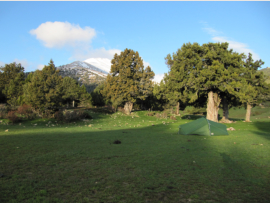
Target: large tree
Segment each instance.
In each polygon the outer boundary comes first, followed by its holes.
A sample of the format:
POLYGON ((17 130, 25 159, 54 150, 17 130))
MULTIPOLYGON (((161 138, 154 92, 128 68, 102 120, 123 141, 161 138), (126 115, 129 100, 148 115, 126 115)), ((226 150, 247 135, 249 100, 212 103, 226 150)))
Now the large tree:
POLYGON ((258 71, 258 67, 259 69, 264 63, 261 59, 259 60, 254 61, 250 52, 247 57, 245 57, 242 74, 241 75, 241 80, 237 81, 234 81, 232 84, 237 91, 234 91, 235 96, 237 96, 241 102, 245 105, 246 109, 246 114, 245 121, 250 122, 251 109, 255 106, 266 100, 267 97, 269 97, 269 85, 266 83, 264 73, 258 71))
POLYGON ((31 104, 34 108, 39 109, 43 111, 46 109, 51 109, 56 108, 62 105, 62 97, 63 93, 62 88, 62 78, 59 74, 59 70, 57 70, 52 60, 50 60, 50 63, 41 70, 37 70, 27 79, 31 80, 25 84, 23 88, 24 90, 24 98, 26 103, 31 104))
POLYGON ((110 100, 115 108, 117 108, 117 106, 124 105, 125 113, 130 114, 133 107, 133 104, 138 98, 143 100, 149 95, 149 91, 151 84, 150 80, 153 78, 154 74, 149 65, 145 70, 144 68, 143 61, 139 55, 139 53, 134 51, 130 49, 126 49, 119 54, 115 54, 111 62, 112 64, 110 73, 107 77, 104 88, 101 92, 106 98, 110 100))
POLYGON ((181 101, 186 104, 191 104, 199 106, 202 105, 201 102, 207 95, 207 119, 217 122, 218 120, 218 112, 220 103, 224 95, 228 96, 230 94, 223 94, 227 92, 232 94, 234 90, 230 83, 235 80, 241 75, 243 58, 243 54, 239 54, 233 51, 232 49, 228 50, 229 43, 212 43, 204 44, 201 46, 197 43, 192 44, 188 43, 182 46, 177 52, 172 55, 169 54, 165 59, 169 67, 169 73, 165 75, 164 79, 167 90, 166 97, 169 99, 181 101))

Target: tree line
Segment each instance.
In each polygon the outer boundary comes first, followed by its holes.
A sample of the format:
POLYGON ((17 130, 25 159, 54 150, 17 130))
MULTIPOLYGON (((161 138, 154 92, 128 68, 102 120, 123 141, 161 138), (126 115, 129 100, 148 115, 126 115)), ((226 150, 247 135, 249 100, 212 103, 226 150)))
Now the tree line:
POLYGON ((130 49, 126 49, 119 54, 115 54, 111 62, 111 70, 105 81, 99 85, 89 94, 84 86, 80 86, 75 80, 69 77, 62 78, 51 59, 49 64, 42 69, 29 74, 25 79, 24 68, 19 64, 7 64, 0 69, 0 99, 11 105, 16 105, 24 103, 31 104, 34 108, 47 109, 67 105, 71 103, 77 102, 98 106, 111 105, 116 109, 123 106, 124 111, 129 115, 134 107, 142 109, 158 109, 176 107, 178 115, 180 107, 182 110, 187 106, 193 106, 197 108, 205 108, 207 112, 207 119, 218 122, 218 111, 221 107, 223 111, 223 122, 227 122, 229 118, 229 109, 233 107, 245 106, 247 110, 246 117, 246 121, 250 121, 250 116, 251 108, 266 100, 269 100, 269 86, 265 81, 265 75, 257 70, 265 63, 261 60, 254 61, 251 54, 246 55, 242 53, 238 53, 229 48, 229 43, 209 43, 201 45, 197 43, 185 43, 176 53, 168 54, 165 58, 165 62, 168 67, 168 71, 160 83, 154 83, 153 79, 155 75, 150 66, 144 67, 143 61, 138 52, 130 49))
POLYGON ((13 63, 9 64, 5 64, 5 66, 0 68, 0 103, 6 103, 12 106, 18 106, 24 104, 30 104, 34 108, 44 112, 46 110, 54 110, 62 106, 68 106, 71 102, 74 108, 75 102, 79 102, 82 104, 86 104, 90 102, 90 94, 86 90, 84 85, 80 86, 77 81, 72 78, 68 77, 63 78, 59 74, 59 70, 57 70, 55 66, 53 61, 51 60, 48 65, 44 66, 43 70, 37 70, 34 72, 27 75, 24 72, 24 68, 19 64, 13 63))
POLYGON ((251 108, 264 101, 269 100, 269 85, 265 82, 266 76, 257 70, 265 63, 261 60, 254 61, 250 52, 247 57, 244 53, 238 53, 229 48, 229 43, 209 43, 201 45, 197 43, 186 43, 175 53, 169 54, 164 58, 169 70, 162 81, 158 84, 153 83, 152 80, 155 74, 149 66, 144 69, 143 62, 138 53, 128 49, 124 50, 120 55, 115 54, 114 58, 112 61, 111 71, 104 84, 97 89, 95 93, 114 106, 123 106, 126 112, 130 114, 133 104, 139 104, 154 107, 162 107, 169 108, 173 106, 177 106, 177 114, 180 107, 192 106, 207 109, 207 119, 218 122, 218 112, 219 108, 223 108, 223 122, 229 122, 229 109, 233 107, 245 106, 247 110, 246 113, 246 121, 250 121, 251 108))

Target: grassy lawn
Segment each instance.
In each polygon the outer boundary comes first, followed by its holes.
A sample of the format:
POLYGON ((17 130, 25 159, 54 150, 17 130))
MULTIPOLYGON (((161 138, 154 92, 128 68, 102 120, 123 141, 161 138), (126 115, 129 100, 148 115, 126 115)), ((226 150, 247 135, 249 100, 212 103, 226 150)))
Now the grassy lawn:
POLYGON ((67 124, 56 122, 52 119, 40 119, 13 125, 0 124, 0 202, 105 202, 173 202, 270 202, 270 128, 270 108, 255 107, 252 112, 251 123, 241 122, 245 114, 244 109, 231 109, 230 116, 238 122, 226 125, 237 129, 229 132, 229 136, 200 136, 192 135, 188 136, 178 135, 178 125, 192 121, 177 117, 177 121, 147 116, 145 111, 133 112, 133 116, 126 116, 119 113, 109 114, 91 113, 94 119, 67 124), (122 144, 112 144, 116 139, 120 140, 122 144))

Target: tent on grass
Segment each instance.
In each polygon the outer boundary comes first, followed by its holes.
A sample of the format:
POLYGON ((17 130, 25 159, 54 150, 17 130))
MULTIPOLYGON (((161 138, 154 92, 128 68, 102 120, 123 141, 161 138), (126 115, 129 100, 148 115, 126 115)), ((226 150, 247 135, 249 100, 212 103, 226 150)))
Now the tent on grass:
POLYGON ((207 118, 202 117, 202 118, 196 120, 192 122, 180 125, 179 128, 179 133, 177 134, 188 135, 192 135, 192 134, 209 136, 224 135, 228 135, 227 128, 224 124, 217 123, 206 119, 207 118))

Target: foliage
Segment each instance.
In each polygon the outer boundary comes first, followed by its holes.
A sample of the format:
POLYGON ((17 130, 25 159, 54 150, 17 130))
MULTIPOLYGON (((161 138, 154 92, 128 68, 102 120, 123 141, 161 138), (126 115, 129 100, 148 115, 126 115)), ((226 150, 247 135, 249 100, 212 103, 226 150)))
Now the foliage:
POLYGON ((0 119, 6 118, 8 112, 8 108, 7 108, 6 104, 0 104, 0 119))
POLYGON ((24 76, 25 78, 24 71, 24 67, 22 67, 20 63, 18 64, 15 63, 5 64, 5 66, 0 68, 0 101, 2 102, 6 102, 6 101, 11 105, 16 106, 18 97, 23 94, 23 91, 22 86, 24 83, 24 76))
POLYGON ((55 119, 59 121, 70 122, 77 121, 83 119, 92 119, 92 117, 86 112, 82 110, 76 111, 78 110, 71 111, 67 111, 67 110, 65 111, 59 111, 55 112, 54 117, 55 119))
POLYGON ((97 86, 94 90, 94 91, 91 92, 91 99, 90 99, 93 106, 104 106, 105 104, 106 99, 101 93, 105 86, 105 83, 103 82, 97 86))
MULTIPOLYGON (((244 54, 239 54, 233 51, 232 49, 228 50, 229 43, 212 43, 204 44, 201 46, 197 43, 186 43, 177 52, 172 55, 168 55, 165 59, 169 69, 169 73, 165 75, 164 79, 160 84, 159 90, 158 94, 172 103, 180 101, 180 105, 192 105, 196 107, 204 107, 208 98, 208 104, 207 109, 212 115, 216 115, 220 101, 225 97, 230 97, 230 95, 234 95, 236 90, 231 84, 235 81, 244 83, 245 81, 241 75, 243 72, 243 62, 244 54), (211 104, 212 95, 214 100, 211 104)), ((215 116, 211 119, 216 120, 215 116)))
POLYGON ((87 92, 86 88, 83 84, 80 88, 79 86, 79 92, 80 96, 79 98, 80 102, 80 106, 87 107, 92 107, 91 99, 91 95, 87 92))
POLYGON ((16 123, 20 122, 22 119, 21 118, 17 116, 17 112, 15 111, 9 111, 7 117, 13 124, 16 123))
POLYGON ((205 115, 206 113, 206 109, 204 108, 198 108, 192 107, 192 108, 187 110, 187 113, 192 114, 201 114, 205 115))
POLYGON ((268 68, 264 68, 257 71, 262 72, 264 73, 265 81, 266 83, 270 84, 270 67, 266 67, 268 68))
POLYGON ((26 119, 34 119, 36 116, 36 114, 34 113, 32 108, 31 105, 24 104, 20 106, 19 106, 17 110, 17 113, 24 116, 26 119))
POLYGON ((130 49, 126 49, 118 55, 116 53, 113 59, 110 73, 107 77, 103 90, 101 90, 102 95, 108 100, 111 101, 112 105, 116 108, 119 106, 128 104, 129 108, 129 114, 132 107, 133 103, 135 103, 137 99, 144 100, 149 96, 152 90, 152 84, 151 80, 154 76, 153 72, 149 66, 145 69, 144 68, 143 61, 139 55, 139 53, 134 51, 130 49))
POLYGON ((59 70, 57 70, 52 60, 51 59, 50 63, 41 70, 36 70, 29 80, 31 80, 29 82, 25 84, 23 88, 24 92, 24 98, 26 103, 31 105, 32 106, 36 109, 41 109, 41 111, 45 111, 45 109, 54 109, 62 105, 62 100, 63 91, 62 84, 62 77, 58 75, 59 70))

